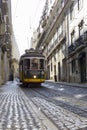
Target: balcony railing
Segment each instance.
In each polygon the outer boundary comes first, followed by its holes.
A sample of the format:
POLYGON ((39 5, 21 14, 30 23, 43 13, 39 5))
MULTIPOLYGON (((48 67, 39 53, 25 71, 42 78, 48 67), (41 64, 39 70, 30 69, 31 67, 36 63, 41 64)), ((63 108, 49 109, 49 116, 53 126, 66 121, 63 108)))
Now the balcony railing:
POLYGON ((4 42, 4 35, 0 35, 0 47, 2 47, 4 42))
POLYGON ((68 48, 68 54, 71 54, 75 49, 75 47, 72 43, 68 48))
POLYGON ((0 28, 0 35, 4 35, 5 33, 5 23, 1 23, 0 28))
POLYGON ((6 2, 2 3, 2 8, 1 8, 3 16, 4 15, 6 15, 8 11, 8 6, 6 2))
POLYGON ((84 42, 87 42, 87 31, 85 31, 84 34, 84 42))
POLYGON ((77 48, 82 45, 84 44, 84 36, 80 36, 75 42, 75 48, 77 48))
POLYGON ((75 44, 71 44, 68 48, 68 54, 70 54, 80 48, 85 46, 87 43, 87 31, 85 32, 84 33, 84 34, 79 37, 74 43, 75 44))
POLYGON ((62 37, 63 39, 63 31, 59 36, 59 41, 62 37))

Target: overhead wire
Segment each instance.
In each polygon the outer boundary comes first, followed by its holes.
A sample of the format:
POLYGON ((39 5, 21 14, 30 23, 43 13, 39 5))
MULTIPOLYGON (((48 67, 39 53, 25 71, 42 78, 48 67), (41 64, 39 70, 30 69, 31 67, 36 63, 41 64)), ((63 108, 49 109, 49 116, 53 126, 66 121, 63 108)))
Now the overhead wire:
MULTIPOLYGON (((29 19, 29 30, 32 30, 33 31, 34 27, 33 26, 35 24, 36 20, 36 15, 38 14, 38 10, 39 10, 41 4, 41 0, 38 0, 38 2, 36 6, 36 9, 35 10, 33 19, 32 20, 30 16, 29 19), (32 25, 30 24, 32 23, 32 25), (32 21, 32 22, 31 22, 31 21, 32 21)), ((32 32, 32 33, 33 33, 33 32, 32 32)))
MULTIPOLYGON (((35 23, 36 14, 39 14, 37 13, 40 7, 41 0, 39 0, 37 5, 36 8, 34 16, 34 20, 33 20, 35 23)), ((45 5, 45 2, 44 3, 45 5)), ((44 8, 44 7, 43 6, 43 8, 44 8)))
POLYGON ((15 10, 14 8, 13 20, 13 24, 15 22, 16 14, 16 13, 18 6, 19 0, 17 0, 15 10))

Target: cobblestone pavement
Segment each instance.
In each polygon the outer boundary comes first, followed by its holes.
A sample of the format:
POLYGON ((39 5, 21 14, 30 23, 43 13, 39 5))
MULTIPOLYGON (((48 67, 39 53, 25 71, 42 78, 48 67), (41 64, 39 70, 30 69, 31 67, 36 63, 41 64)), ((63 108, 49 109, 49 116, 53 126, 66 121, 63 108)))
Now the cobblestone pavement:
MULTIPOLYGON (((71 110, 64 109, 64 108, 57 105, 52 101, 54 99, 50 98, 52 96, 50 92, 49 92, 48 96, 49 95, 51 96, 49 97, 43 95, 47 94, 47 90, 43 88, 37 89, 33 88, 33 89, 26 90, 24 89, 25 92, 28 97, 32 99, 32 103, 33 101, 35 105, 39 108, 40 108, 41 111, 54 122, 59 129, 60 130, 87 130, 87 118, 80 116, 79 115, 72 112, 69 111, 71 110), (41 89, 41 94, 40 92, 41 89)), ((80 110, 78 110, 79 112, 80 114, 80 110)), ((67 107, 69 107, 68 105, 67 107)))
POLYGON ((14 82, 13 83, 9 82, 7 84, 2 86, 0 89, 0 130, 87 130, 87 118, 80 116, 63 108, 59 106, 58 106, 46 98, 30 88, 22 88, 28 93, 24 93, 20 87, 14 82))
POLYGON ((52 125, 51 122, 46 119, 44 115, 39 112, 39 114, 36 108, 32 102, 30 101, 29 100, 22 91, 20 87, 19 87, 14 83, 8 82, 7 84, 2 86, 0 89, 0 130, 56 130, 58 129, 52 125), (50 127, 47 129, 47 121, 49 125, 50 122, 50 127), (52 126, 52 129, 51 128, 52 126))
MULTIPOLYGON (((54 88, 47 89, 43 88, 45 89, 40 88, 38 89, 33 89, 36 91, 42 95, 43 95, 53 102, 57 105, 63 107, 61 108, 65 108, 65 109, 75 113, 80 116, 86 117, 87 119, 87 100, 83 100, 83 98, 77 98, 82 96, 81 95, 85 95, 83 94, 82 91, 79 90, 80 91, 76 94, 75 94, 76 92, 74 93, 73 90, 74 92, 73 88, 70 92, 68 91, 66 95, 66 88, 64 91, 63 89, 58 87, 54 87, 54 88), (61 91, 59 90, 63 90, 63 92, 61 91), (82 93, 82 94, 80 95, 79 93, 82 93), (71 94, 73 93, 73 95, 71 94), (73 96, 74 94, 75 96, 73 96), (79 94, 80 96, 78 96, 79 94), (72 93, 71 92, 72 90, 72 93)), ((76 90, 78 91, 78 89, 76 90)))

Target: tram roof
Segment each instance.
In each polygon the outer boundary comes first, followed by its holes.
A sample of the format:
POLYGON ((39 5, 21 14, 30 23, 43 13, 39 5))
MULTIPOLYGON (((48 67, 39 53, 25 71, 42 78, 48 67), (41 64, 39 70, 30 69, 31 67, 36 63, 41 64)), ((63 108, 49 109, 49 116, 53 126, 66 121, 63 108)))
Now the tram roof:
POLYGON ((31 48, 32 49, 26 50, 25 49, 25 54, 22 55, 21 58, 28 57, 46 57, 38 51, 31 48))

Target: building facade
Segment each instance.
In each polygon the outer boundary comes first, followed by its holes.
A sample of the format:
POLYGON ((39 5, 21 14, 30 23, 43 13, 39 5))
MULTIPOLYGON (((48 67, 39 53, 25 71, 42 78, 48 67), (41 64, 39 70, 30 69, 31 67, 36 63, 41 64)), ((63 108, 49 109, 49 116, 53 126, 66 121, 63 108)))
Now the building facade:
POLYGON ((11 6, 11 2, 10 0, 6 1, 8 0, 0 0, 0 84, 2 84, 6 82, 7 80, 8 82, 10 72, 11 64, 11 47, 12 49, 11 42, 11 8, 10 4, 11 6))
POLYGON ((30 47, 35 49, 37 44, 38 38, 38 28, 37 30, 33 32, 33 36, 31 38, 31 43, 30 47))
MULTIPOLYGON (((43 28, 43 30, 39 36, 38 43, 37 41, 36 49, 40 49, 43 47, 42 53, 47 57, 46 58, 47 78, 52 80, 70 82, 79 82, 77 83, 87 82, 87 7, 87 1, 85 0, 55 0, 50 12, 48 16, 45 17, 45 24, 43 28)), ((44 24, 44 19, 43 22, 44 24)))
POLYGON ((15 38, 13 28, 12 30, 12 57, 11 68, 13 72, 14 79, 18 77, 19 75, 19 61, 20 55, 18 46, 15 38))

